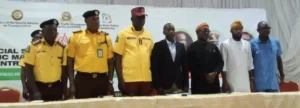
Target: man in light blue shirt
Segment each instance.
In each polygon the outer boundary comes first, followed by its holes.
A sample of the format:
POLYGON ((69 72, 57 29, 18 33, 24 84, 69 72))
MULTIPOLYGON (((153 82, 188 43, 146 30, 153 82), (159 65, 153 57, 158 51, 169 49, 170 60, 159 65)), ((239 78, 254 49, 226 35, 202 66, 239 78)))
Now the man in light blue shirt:
POLYGON ((255 87, 255 91, 258 92, 279 92, 279 83, 284 80, 284 76, 283 69, 282 61, 281 57, 282 53, 279 41, 275 38, 269 37, 271 27, 264 21, 258 22, 258 26, 257 30, 259 33, 259 37, 252 40, 251 41, 251 47, 253 59, 254 67, 254 78, 251 78, 252 80, 254 79, 255 87), (278 70, 280 74, 280 82, 278 80, 278 70))

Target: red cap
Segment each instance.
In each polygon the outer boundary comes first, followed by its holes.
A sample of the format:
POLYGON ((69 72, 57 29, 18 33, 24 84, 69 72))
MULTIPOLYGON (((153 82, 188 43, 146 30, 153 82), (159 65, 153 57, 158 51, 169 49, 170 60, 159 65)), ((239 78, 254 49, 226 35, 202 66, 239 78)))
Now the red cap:
POLYGON ((147 17, 147 14, 145 14, 145 8, 143 7, 136 7, 131 10, 131 14, 137 16, 141 16, 146 15, 147 17))

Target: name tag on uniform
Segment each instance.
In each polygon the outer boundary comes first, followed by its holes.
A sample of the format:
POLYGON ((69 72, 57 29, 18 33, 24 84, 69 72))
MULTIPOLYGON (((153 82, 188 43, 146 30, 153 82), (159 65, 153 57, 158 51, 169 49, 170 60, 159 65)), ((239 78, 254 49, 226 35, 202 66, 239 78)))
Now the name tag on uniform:
POLYGON ((102 49, 98 49, 97 52, 98 58, 102 58, 103 56, 103 50, 102 49))
POLYGON ((136 37, 127 37, 128 40, 136 39, 136 37))
POLYGON ((142 39, 146 40, 150 40, 152 39, 143 37, 142 39))

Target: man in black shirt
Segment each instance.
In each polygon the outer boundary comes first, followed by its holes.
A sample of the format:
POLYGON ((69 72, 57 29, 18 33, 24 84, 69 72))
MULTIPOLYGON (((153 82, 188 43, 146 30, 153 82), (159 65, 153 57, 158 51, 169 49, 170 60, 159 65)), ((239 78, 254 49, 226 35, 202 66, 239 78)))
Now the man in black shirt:
POLYGON ((187 51, 188 63, 189 71, 190 69, 192 79, 191 84, 191 88, 192 94, 206 94, 219 93, 220 91, 220 86, 218 76, 219 74, 222 70, 224 63, 220 52, 218 48, 215 44, 208 42, 209 33, 210 33, 209 27, 207 23, 203 23, 196 27, 196 32, 198 39, 198 40, 191 44, 188 49, 187 51))

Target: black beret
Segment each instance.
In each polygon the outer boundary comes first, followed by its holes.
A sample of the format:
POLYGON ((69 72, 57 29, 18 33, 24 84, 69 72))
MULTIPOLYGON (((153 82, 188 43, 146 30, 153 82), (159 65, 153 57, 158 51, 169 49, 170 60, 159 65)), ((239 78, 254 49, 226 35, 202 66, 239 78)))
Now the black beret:
POLYGON ((100 11, 98 10, 88 10, 90 11, 86 11, 83 15, 84 18, 87 18, 91 16, 99 16, 100 11))
POLYGON ((38 34, 41 34, 41 30, 36 30, 31 33, 31 37, 33 37, 38 34))
POLYGON ((47 25, 53 25, 53 24, 57 26, 59 25, 59 22, 55 19, 52 19, 45 21, 40 24, 40 28, 42 28, 47 25))

